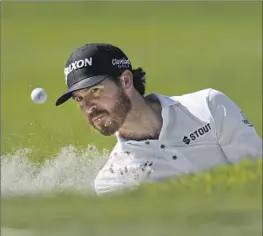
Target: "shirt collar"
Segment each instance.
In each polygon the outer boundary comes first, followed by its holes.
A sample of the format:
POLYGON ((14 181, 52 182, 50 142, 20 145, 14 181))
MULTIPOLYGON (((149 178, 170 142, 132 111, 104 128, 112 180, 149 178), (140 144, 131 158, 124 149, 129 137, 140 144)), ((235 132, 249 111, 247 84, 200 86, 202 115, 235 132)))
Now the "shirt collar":
POLYGON ((168 107, 176 104, 180 102, 176 100, 175 101, 175 97, 171 97, 158 93, 152 93, 148 94, 145 98, 148 98, 159 101, 161 105, 162 108, 166 108, 168 107))
MULTIPOLYGON (((150 99, 159 101, 161 105, 162 110, 169 107, 179 103, 180 102, 175 99, 177 97, 171 97, 158 93, 151 93, 147 95, 146 94, 145 98, 150 98, 150 99)), ((115 135, 117 138, 118 142, 123 142, 130 141, 120 136, 118 132, 116 132, 115 135)))

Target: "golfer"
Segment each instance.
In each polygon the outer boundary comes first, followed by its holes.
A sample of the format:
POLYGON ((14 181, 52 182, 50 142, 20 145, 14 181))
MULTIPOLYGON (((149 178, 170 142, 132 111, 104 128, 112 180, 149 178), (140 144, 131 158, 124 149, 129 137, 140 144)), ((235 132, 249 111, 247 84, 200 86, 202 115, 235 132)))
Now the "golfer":
MULTIPOLYGON (((133 69, 131 62, 122 50, 112 44, 91 43, 76 49, 69 57, 64 72, 68 90, 57 100, 56 105, 60 105, 72 98, 78 103, 82 113, 93 127, 103 135, 107 136, 116 135, 117 142, 104 166, 97 175, 94 184, 97 194, 111 193, 129 189, 135 189, 143 182, 157 182, 177 177, 181 174, 195 173, 199 171, 204 171, 222 164, 239 163, 245 156, 253 159, 262 158, 262 140, 241 109, 228 97, 223 93, 217 90, 209 88, 187 94, 172 97, 157 93, 145 94, 145 73, 141 68, 133 69)), ((165 82, 163 77, 161 82, 165 82)))

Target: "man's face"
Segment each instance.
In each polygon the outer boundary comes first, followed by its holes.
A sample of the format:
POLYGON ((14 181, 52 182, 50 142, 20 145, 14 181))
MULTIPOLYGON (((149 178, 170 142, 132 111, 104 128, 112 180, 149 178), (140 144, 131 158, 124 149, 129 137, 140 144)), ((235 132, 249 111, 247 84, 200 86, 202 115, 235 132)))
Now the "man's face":
POLYGON ((90 124, 103 135, 108 136, 113 135, 121 127, 125 120, 128 114, 131 109, 131 104, 130 100, 124 91, 121 85, 114 82, 106 78, 103 82, 88 89, 84 89, 73 92, 73 97, 79 104, 82 112, 87 118, 90 124))

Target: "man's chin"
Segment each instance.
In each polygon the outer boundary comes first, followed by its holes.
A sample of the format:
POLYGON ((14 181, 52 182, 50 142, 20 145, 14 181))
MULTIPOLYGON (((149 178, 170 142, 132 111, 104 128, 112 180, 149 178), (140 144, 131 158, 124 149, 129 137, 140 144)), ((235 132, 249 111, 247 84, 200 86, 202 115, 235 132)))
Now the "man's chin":
POLYGON ((109 137, 114 135, 115 133, 116 132, 111 133, 107 133, 101 132, 99 133, 102 134, 104 136, 109 137))
POLYGON ((106 136, 110 136, 114 135, 117 131, 114 129, 109 128, 111 127, 100 127, 93 125, 93 126, 101 135, 106 136))
POLYGON ((97 130, 101 135, 106 136, 111 136, 115 134, 116 132, 117 131, 109 130, 101 129, 97 129, 97 130))

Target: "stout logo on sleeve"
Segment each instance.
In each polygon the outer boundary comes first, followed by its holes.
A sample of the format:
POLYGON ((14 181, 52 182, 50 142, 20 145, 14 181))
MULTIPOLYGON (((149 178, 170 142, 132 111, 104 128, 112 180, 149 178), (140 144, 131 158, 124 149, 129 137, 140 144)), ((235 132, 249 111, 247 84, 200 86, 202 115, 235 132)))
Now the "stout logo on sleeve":
POLYGON ((184 136, 182 140, 185 144, 190 145, 188 144, 192 143, 190 142, 195 140, 207 133, 211 130, 211 127, 209 123, 204 126, 198 129, 191 133, 187 136, 184 136))

